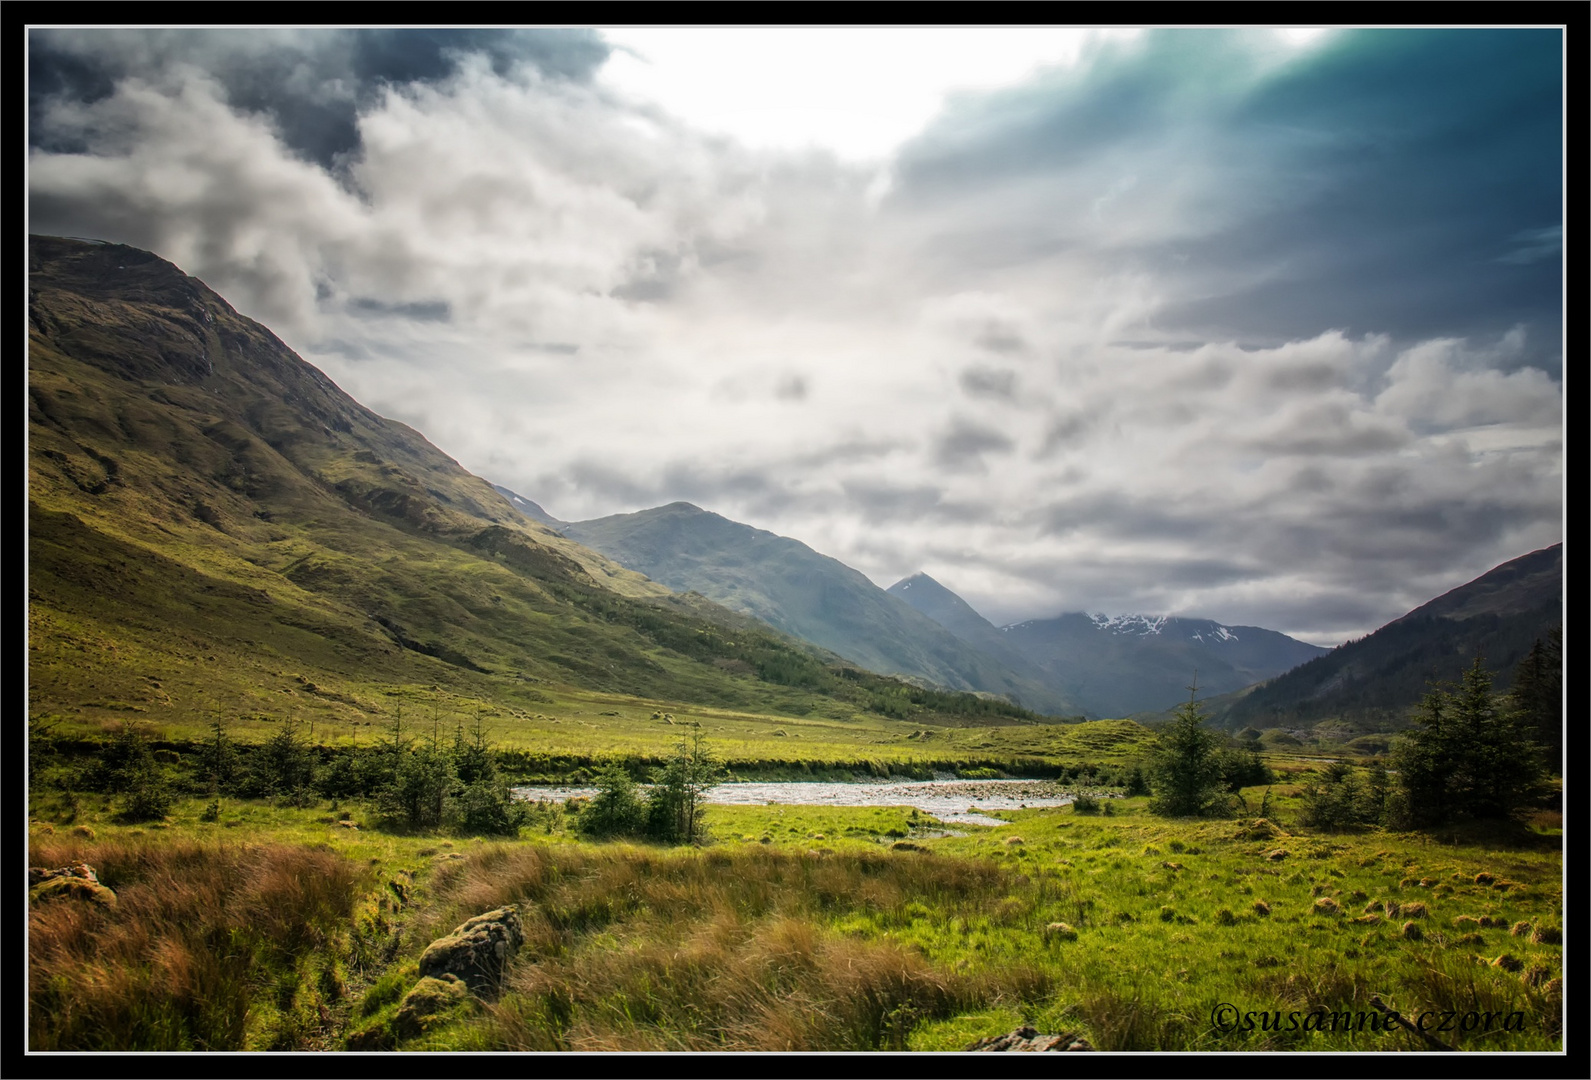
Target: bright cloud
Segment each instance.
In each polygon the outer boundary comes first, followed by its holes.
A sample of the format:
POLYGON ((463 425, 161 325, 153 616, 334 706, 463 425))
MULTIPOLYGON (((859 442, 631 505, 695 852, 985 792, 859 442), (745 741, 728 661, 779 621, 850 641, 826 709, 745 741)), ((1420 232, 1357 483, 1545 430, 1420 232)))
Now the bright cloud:
POLYGON ((29 211, 34 231, 105 237, 151 249, 200 276, 377 411, 412 424, 467 467, 573 521, 682 499, 806 542, 887 584, 925 569, 998 622, 1082 610, 1177 612, 1272 627, 1328 644, 1367 631, 1500 562, 1562 538, 1561 74, 1553 31, 1340 31, 1289 40, 1271 31, 624 30, 593 32, 33 32, 29 211))

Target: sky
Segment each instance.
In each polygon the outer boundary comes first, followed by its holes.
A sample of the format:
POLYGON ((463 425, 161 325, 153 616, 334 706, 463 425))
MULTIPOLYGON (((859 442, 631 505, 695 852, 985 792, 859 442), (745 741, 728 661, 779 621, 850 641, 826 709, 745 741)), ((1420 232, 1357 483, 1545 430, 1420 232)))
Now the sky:
POLYGON ((1279 630, 1325 646, 1362 635, 1507 560, 1563 538, 1563 43, 1558 29, 1147 28, 272 29, 33 28, 29 34, 28 212, 31 232, 107 239, 152 250, 204 281, 378 413, 410 424, 465 467, 571 522, 683 501, 807 543, 885 586, 924 570, 999 625, 1071 611, 1189 615, 1279 630))

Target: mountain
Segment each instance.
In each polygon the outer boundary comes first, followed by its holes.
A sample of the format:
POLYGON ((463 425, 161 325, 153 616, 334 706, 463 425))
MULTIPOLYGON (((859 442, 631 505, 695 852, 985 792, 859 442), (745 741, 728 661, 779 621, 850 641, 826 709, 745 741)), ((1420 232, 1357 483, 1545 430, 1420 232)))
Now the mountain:
POLYGON ((887 591, 934 621, 964 642, 994 658, 1023 677, 1043 683, 1049 679, 1047 673, 1020 651, 1004 633, 979 614, 963 599, 927 574, 920 572, 893 584, 887 591))
POLYGON ((1213 694, 1233 691, 1274 676, 1324 654, 1326 650, 1261 627, 1227 626, 1208 619, 1130 615, 1111 618, 1100 614, 1068 613, 1052 619, 1025 622, 1002 629, 1008 641, 1048 672, 1053 682, 1101 715, 1122 717, 1160 710, 1186 698, 1195 679, 1201 692, 1213 694))
POLYGON ((1513 670, 1538 639, 1563 622, 1562 543, 1518 557, 1423 605, 1365 637, 1338 647, 1328 654, 1268 682, 1222 708, 1216 718, 1228 726, 1276 727, 1338 717, 1374 726, 1399 726, 1434 681, 1457 682, 1476 656, 1482 656, 1498 690, 1507 689, 1513 670))
POLYGON ((1087 615, 1078 612, 997 629, 953 592, 922 572, 894 584, 889 590, 958 637, 1077 702, 1088 714, 1116 717, 1161 710, 1184 698, 1196 671, 1200 688, 1209 693, 1223 693, 1251 685, 1323 654, 1326 650, 1256 626, 1227 627, 1209 620, 1165 617, 1087 615))
POLYGON ((792 539, 744 525, 684 502, 642 511, 569 524, 564 535, 677 591, 695 592, 877 672, 906 676, 953 689, 1005 695, 1031 709, 1058 715, 1082 713, 1071 698, 1012 670, 998 659, 965 642, 898 597, 884 591, 859 572, 792 539))
POLYGON ((548 514, 536 503, 501 485, 493 483, 491 487, 504 497, 514 508, 527 517, 554 530, 562 530, 567 523, 560 521, 548 514))
POLYGON ((407 426, 374 414, 195 278, 147 251, 98 242, 32 236, 29 247, 28 442, 29 713, 89 733, 137 714, 191 732, 224 715, 245 726, 291 714, 312 720, 321 739, 346 739, 408 701, 433 709, 441 693, 515 712, 533 708, 551 693, 592 691, 750 710, 849 716, 883 698, 946 714, 989 717, 993 703, 966 696, 925 699, 897 683, 844 668, 838 659, 698 597, 683 597, 538 523, 407 426))

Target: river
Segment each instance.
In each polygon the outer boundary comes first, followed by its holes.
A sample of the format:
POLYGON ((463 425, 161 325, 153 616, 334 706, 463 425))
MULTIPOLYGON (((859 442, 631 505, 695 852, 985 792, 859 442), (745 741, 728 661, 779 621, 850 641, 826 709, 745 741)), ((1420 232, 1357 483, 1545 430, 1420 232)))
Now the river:
MULTIPOLYGON (((1009 824, 986 813, 992 810, 1065 806, 1073 798, 1051 780, 935 780, 895 782, 736 782, 719 784, 705 791, 708 804, 733 805, 757 805, 776 804, 847 806, 910 806, 943 822, 995 826, 1009 824)), ((561 786, 515 787, 517 798, 558 801, 598 794, 595 787, 561 786)))

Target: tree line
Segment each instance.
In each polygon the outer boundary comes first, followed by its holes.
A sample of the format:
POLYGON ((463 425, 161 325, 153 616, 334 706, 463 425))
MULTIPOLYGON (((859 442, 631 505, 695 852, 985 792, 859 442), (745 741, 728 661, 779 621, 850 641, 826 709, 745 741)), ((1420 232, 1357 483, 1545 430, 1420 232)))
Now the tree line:
MULTIPOLYGON (((165 817, 177 797, 208 794, 210 801, 202 817, 217 821, 226 798, 269 798, 301 808, 318 799, 364 799, 386 824, 413 829, 447 826, 471 833, 514 836, 528 819, 529 809, 513 796, 485 734, 479 711, 469 732, 459 721, 450 740, 442 737, 439 718, 434 718, 429 738, 415 732, 398 709, 383 739, 369 746, 332 748, 313 744, 308 725, 288 717, 263 744, 241 744, 231 737, 222 718, 216 718, 205 741, 185 756, 153 746, 145 731, 126 723, 84 764, 55 766, 52 784, 72 798, 76 791, 100 791, 115 796, 121 817, 132 822, 165 817)), ((30 745, 30 773, 37 780, 37 763, 48 754, 42 738, 30 745)))
MULTIPOLYGON (((1408 730, 1393 740, 1388 762, 1377 759, 1363 769, 1335 761, 1303 786, 1301 824, 1330 829, 1375 825, 1404 829, 1436 827, 1463 820, 1503 820, 1538 802, 1546 790, 1546 777, 1560 765, 1562 749, 1561 628, 1535 646, 1514 671, 1512 689, 1506 695, 1492 692, 1492 677, 1478 656, 1457 686, 1430 686, 1408 730)), ((1206 727, 1204 712, 1191 697, 1162 732, 1145 771, 1152 812, 1167 816, 1227 816, 1240 809, 1241 794, 1232 770, 1233 753, 1225 737, 1206 727)))

